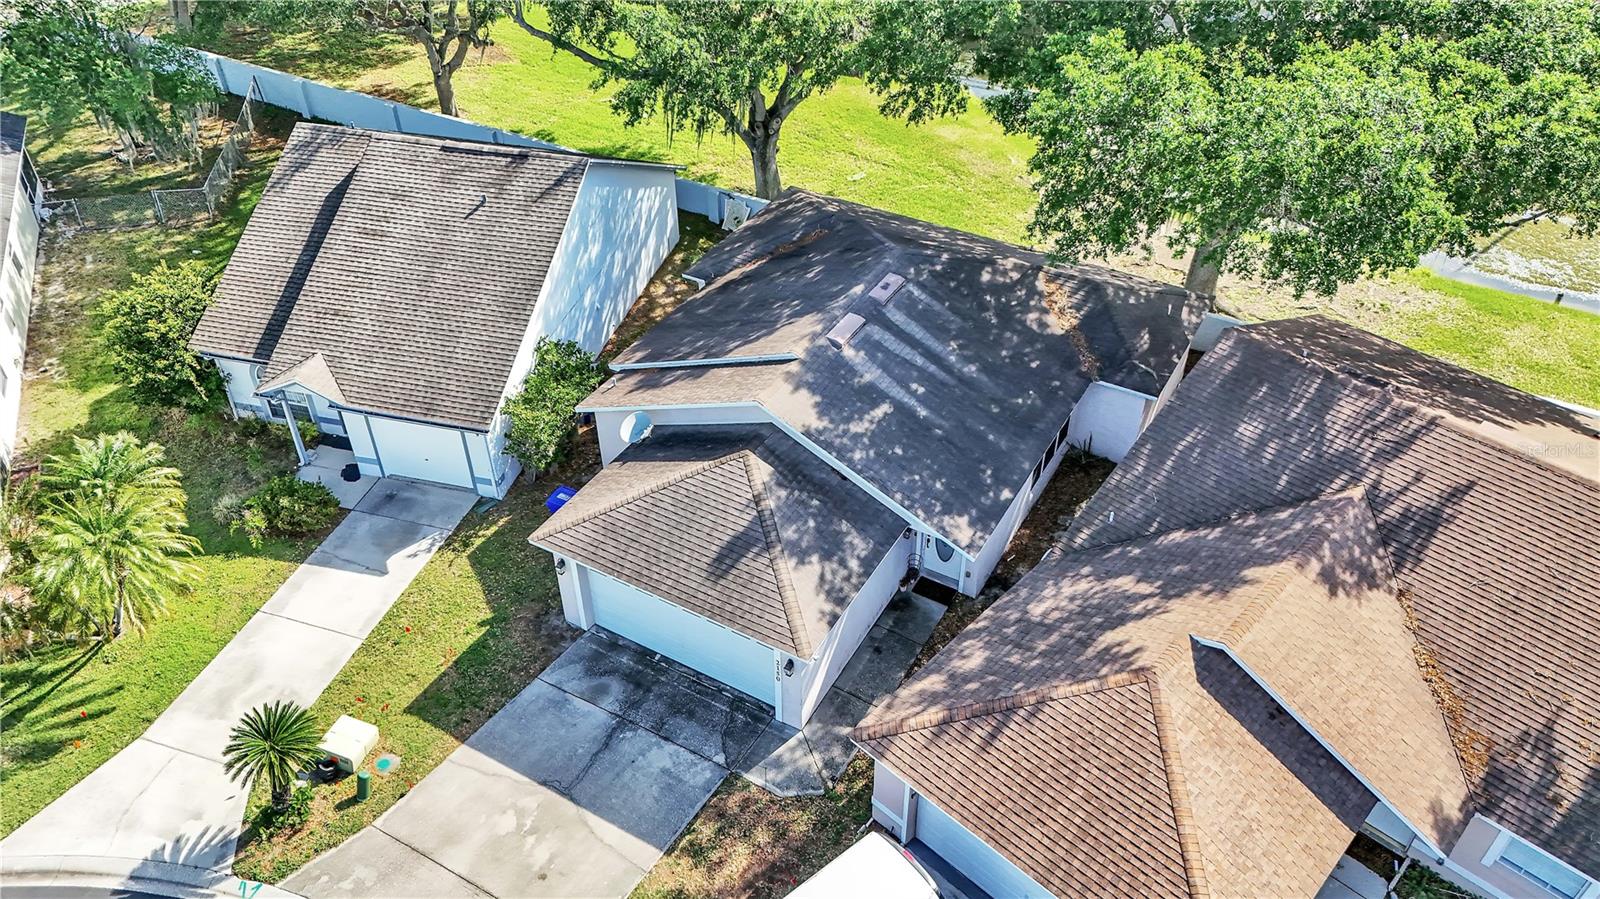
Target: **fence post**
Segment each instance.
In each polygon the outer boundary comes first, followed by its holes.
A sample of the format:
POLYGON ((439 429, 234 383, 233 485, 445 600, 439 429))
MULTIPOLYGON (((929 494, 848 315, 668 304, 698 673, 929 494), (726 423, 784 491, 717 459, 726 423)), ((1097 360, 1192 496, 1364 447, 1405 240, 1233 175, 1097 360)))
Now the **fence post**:
POLYGON ((303 114, 306 118, 316 118, 312 110, 312 105, 306 79, 299 79, 299 83, 300 93, 304 107, 303 114))
POLYGON ((225 71, 225 67, 217 56, 211 56, 210 61, 213 65, 215 76, 223 93, 233 93, 229 86, 225 71))
POLYGON ((391 103, 390 108, 395 125, 395 131, 399 133, 405 133, 401 121, 398 105, 391 103))
POLYGON ((155 216, 158 224, 166 224, 165 219, 158 192, 151 189, 150 194, 154 209, 155 216))

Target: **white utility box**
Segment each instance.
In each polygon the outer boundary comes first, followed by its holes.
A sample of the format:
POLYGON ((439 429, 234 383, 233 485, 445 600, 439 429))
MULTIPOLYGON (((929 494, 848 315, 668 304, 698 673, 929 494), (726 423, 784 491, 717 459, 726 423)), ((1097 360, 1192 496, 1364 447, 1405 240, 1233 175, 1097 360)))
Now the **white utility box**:
POLYGON ((346 773, 354 773, 376 746, 379 738, 379 729, 375 725, 342 714, 329 730, 319 745, 319 751, 336 761, 339 768, 346 773))

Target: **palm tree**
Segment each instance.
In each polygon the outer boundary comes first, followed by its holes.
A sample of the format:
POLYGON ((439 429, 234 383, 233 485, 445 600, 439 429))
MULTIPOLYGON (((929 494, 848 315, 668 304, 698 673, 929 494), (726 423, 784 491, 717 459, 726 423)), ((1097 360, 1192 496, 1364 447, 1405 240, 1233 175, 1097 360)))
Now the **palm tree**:
POLYGON ((232 731, 230 741, 224 749, 225 772, 234 780, 250 785, 265 777, 269 788, 272 807, 280 811, 287 806, 296 772, 303 770, 321 759, 319 728, 308 710, 292 702, 280 701, 255 708, 246 713, 232 731))
POLYGON ((48 456, 41 468, 40 479, 45 489, 64 499, 93 496, 107 499, 128 492, 137 492, 160 496, 181 505, 183 500, 178 469, 165 465, 164 447, 154 442, 142 442, 128 431, 112 434, 102 434, 92 439, 74 437, 72 453, 48 456))
POLYGON ((165 495, 139 490, 124 490, 119 494, 79 495, 66 499, 54 497, 39 520, 40 531, 32 580, 36 595, 53 605, 55 618, 87 621, 101 634, 117 639, 128 623, 137 629, 165 610, 167 600, 194 582, 198 568, 184 558, 198 550, 199 542, 182 531, 186 523, 181 506, 165 495))

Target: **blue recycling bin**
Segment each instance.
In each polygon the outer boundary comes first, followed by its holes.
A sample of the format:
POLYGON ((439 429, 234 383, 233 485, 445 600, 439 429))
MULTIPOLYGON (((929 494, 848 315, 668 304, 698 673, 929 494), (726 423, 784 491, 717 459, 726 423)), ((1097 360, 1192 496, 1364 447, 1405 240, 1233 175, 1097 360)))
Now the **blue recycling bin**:
POLYGON ((555 513, 571 499, 577 493, 576 489, 565 485, 559 485, 549 496, 545 503, 547 509, 551 514, 555 513))

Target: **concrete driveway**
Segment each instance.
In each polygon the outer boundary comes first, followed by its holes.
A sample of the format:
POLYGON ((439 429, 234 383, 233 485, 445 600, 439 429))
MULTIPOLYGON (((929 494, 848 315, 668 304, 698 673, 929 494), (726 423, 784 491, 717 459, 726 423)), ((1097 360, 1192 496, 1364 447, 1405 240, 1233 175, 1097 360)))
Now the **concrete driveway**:
POLYGON ((11 834, 0 846, 8 868, 15 870, 27 859, 60 866, 64 857, 94 857, 99 868, 123 866, 131 875, 173 864, 203 872, 225 872, 230 868, 248 794, 222 774, 222 752, 230 732, 246 709, 285 698, 309 706, 319 695, 478 498, 465 491, 387 478, 378 483, 143 735, 11 834))
POLYGON ((625 896, 662 854, 770 723, 771 709, 621 639, 597 630, 585 634, 538 678, 375 823, 283 882, 284 888, 309 897, 559 897, 625 896))

